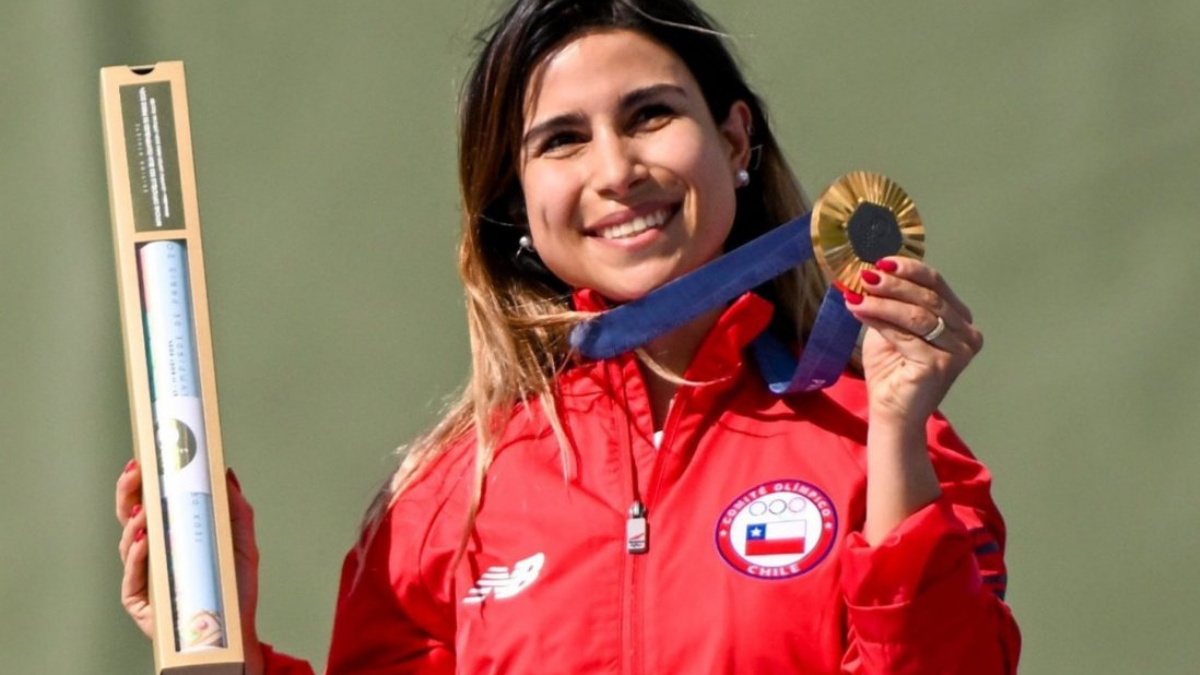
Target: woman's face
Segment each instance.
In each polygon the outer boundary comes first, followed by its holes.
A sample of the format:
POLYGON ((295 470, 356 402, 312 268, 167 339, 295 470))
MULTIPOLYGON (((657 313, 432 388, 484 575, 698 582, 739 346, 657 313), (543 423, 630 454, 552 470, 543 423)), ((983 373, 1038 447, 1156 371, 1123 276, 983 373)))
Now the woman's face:
POLYGON ((526 121, 522 143, 520 174, 533 244, 546 266, 569 286, 590 288, 617 302, 632 300, 718 256, 730 231, 735 213, 735 173, 747 164, 749 109, 742 101, 734 104, 724 124, 715 124, 693 75, 675 53, 639 33, 621 30, 582 35, 552 54, 535 72, 526 100, 526 121))

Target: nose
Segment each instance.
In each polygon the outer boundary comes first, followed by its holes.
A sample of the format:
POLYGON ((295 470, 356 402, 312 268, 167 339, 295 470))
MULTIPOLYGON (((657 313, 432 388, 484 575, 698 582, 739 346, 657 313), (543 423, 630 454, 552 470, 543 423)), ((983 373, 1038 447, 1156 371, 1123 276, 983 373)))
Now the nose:
POLYGON ((597 193, 607 197, 621 197, 626 195, 648 176, 647 166, 641 161, 635 141, 617 132, 599 133, 593 140, 591 170, 591 182, 597 193))

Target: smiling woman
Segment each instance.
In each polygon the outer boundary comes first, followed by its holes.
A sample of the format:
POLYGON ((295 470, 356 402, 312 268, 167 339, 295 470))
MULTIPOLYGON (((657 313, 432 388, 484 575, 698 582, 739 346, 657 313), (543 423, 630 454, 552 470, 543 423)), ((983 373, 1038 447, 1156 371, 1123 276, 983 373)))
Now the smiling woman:
MULTIPOLYGON (((639 352, 596 361, 571 352, 566 333, 594 313, 637 299, 789 219, 805 206, 762 109, 709 18, 687 0, 517 0, 486 35, 463 95, 459 134, 464 223, 460 257, 472 344, 472 375, 461 399, 435 428, 414 442, 366 518, 359 545, 345 559, 328 669, 330 673, 578 672, 619 673, 1015 673, 1021 639, 1005 603, 1004 524, 990 496, 990 477, 936 409, 983 342, 969 311, 938 273, 917 260, 888 256, 861 274, 865 294, 845 293, 850 312, 866 326, 861 364, 824 391, 782 396, 771 394, 745 352, 763 332, 802 350, 826 285, 811 263, 655 339, 639 352)), ((260 643, 255 619, 257 553, 248 503, 231 483, 249 673, 309 673, 311 668, 260 643)), ((116 486, 126 609, 147 627, 139 467, 132 466, 116 486)))
POLYGON ((551 54, 535 73, 527 108, 527 125, 519 168, 532 240, 545 265, 569 286, 593 289, 613 301, 632 300, 718 256, 728 236, 735 216, 735 176, 749 164, 749 109, 743 101, 733 102, 718 125, 710 114, 698 84, 678 55, 642 34, 625 31, 603 31, 580 37, 551 54))

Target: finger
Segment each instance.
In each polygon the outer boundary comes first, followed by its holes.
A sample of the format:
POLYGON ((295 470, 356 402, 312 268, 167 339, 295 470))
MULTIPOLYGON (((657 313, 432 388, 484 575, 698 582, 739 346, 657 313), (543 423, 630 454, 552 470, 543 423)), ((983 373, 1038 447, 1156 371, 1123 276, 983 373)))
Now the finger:
POLYGON ((958 310, 935 290, 898 276, 877 273, 869 270, 863 270, 862 277, 864 286, 869 296, 887 302, 875 304, 877 308, 892 306, 892 314, 883 318, 920 335, 926 335, 938 325, 938 317, 942 318, 948 326, 956 327, 970 322, 959 316, 958 310), (896 313, 906 307, 910 308, 910 313, 924 310, 916 320, 915 324, 898 321, 896 313))
POLYGON ((231 522, 234 541, 235 554, 253 563, 258 564, 259 556, 254 529, 254 510, 240 489, 240 485, 232 469, 228 469, 226 479, 228 488, 231 522))
POLYGON ((144 542, 146 535, 146 515, 140 505, 135 505, 131 510, 122 531, 118 546, 119 555, 123 563, 127 560, 131 549, 138 543, 144 542))
POLYGON ((946 331, 932 340, 927 340, 911 331, 879 319, 865 317, 860 320, 868 329, 872 329, 908 359, 931 364, 943 357, 956 361, 962 359, 969 361, 977 351, 968 341, 946 331))
POLYGON ((258 576, 259 554, 254 531, 254 511, 242 492, 236 474, 228 468, 226 480, 228 487, 231 523, 233 533, 236 577, 243 625, 254 626, 258 594, 258 576))
POLYGON ((938 326, 938 315, 926 307, 901 299, 871 295, 863 296, 847 296, 847 305, 854 316, 863 322, 873 321, 885 324, 902 332, 901 339, 922 339, 938 326))
MULTIPOLYGON (((944 318, 945 314, 942 309, 951 309, 967 323, 974 323, 973 315, 969 308, 957 295, 938 271, 919 260, 901 257, 883 258, 875 263, 883 284, 879 284, 879 291, 886 292, 890 289, 896 292, 906 288, 912 299, 924 299, 926 306, 944 318), (931 295, 924 295, 914 287, 919 287, 931 295), (911 283, 912 288, 899 281, 911 283)), ((872 294, 876 293, 876 285, 866 284, 872 294)))
POLYGON ((120 591, 122 604, 127 612, 143 632, 148 636, 152 635, 153 614, 148 595, 147 570, 148 546, 147 540, 144 535, 131 541, 127 550, 123 553, 124 567, 120 591))
POLYGON ((125 524, 133 507, 142 503, 141 489, 142 485, 142 479, 140 465, 136 460, 130 460, 118 479, 116 486, 116 518, 121 525, 125 524))
POLYGON ((878 327, 890 343, 899 346, 917 341, 925 342, 946 351, 957 352, 960 348, 975 354, 982 348, 983 340, 982 333, 972 324, 959 317, 953 310, 947 309, 944 330, 934 337, 928 337, 939 327, 939 316, 924 307, 897 299, 870 295, 864 296, 850 293, 846 295, 847 308, 857 319, 870 327, 878 327))

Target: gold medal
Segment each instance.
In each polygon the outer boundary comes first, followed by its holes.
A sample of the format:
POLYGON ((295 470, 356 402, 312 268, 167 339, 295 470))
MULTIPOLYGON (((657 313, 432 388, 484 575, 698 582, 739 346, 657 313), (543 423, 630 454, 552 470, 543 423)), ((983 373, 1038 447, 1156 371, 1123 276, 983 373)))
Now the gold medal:
POLYGON ((881 174, 858 171, 844 175, 827 188, 818 199, 811 214, 811 235, 815 257, 828 280, 837 287, 861 294, 863 290, 861 271, 875 268, 874 262, 889 256, 901 256, 922 260, 925 250, 925 230, 914 203, 899 185, 881 174))

